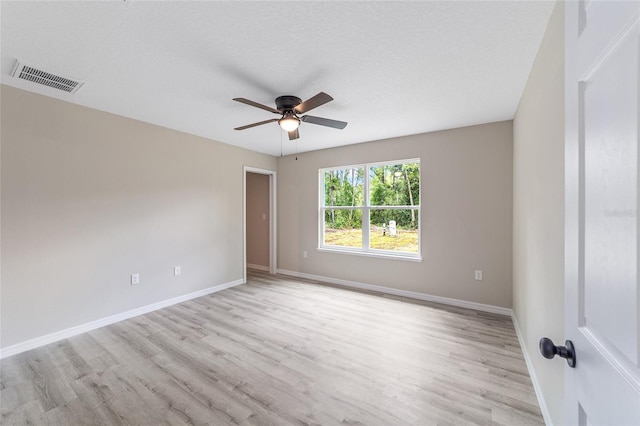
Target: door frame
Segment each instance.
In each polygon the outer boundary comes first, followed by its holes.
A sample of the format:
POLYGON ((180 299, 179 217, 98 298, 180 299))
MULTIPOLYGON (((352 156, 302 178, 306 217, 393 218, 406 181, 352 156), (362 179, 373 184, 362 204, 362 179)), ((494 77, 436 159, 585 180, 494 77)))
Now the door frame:
POLYGON ((274 275, 277 271, 277 209, 276 205, 277 195, 277 172, 274 170, 263 169, 249 166, 243 166, 243 197, 242 195, 243 204, 243 282, 247 283, 247 255, 246 206, 246 187, 247 173, 255 173, 269 176, 269 273, 274 275))

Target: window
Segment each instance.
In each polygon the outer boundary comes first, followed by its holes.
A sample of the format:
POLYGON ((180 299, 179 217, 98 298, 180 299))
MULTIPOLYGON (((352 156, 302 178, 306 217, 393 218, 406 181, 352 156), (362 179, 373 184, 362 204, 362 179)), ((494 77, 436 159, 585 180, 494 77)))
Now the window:
POLYGON ((344 252, 419 259, 420 255, 420 166, 419 159, 321 169, 319 171, 320 197, 320 213, 319 248, 344 252))

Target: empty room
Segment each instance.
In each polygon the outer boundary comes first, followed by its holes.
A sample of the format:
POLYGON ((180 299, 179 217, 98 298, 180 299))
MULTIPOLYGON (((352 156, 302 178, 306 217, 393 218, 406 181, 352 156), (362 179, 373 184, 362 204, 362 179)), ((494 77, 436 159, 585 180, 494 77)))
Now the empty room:
POLYGON ((640 425, 640 283, 639 279, 640 1, 167 1, 117 0, 109 1, 0 1, 0 424, 45 425, 640 425))

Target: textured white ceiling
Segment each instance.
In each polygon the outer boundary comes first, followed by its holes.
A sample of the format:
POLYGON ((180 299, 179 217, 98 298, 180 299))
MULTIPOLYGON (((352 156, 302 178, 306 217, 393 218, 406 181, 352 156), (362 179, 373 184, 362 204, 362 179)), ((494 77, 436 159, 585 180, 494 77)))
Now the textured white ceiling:
POLYGON ((554 3, 549 1, 334 2, 146 2, 132 0, 103 2, 1 2, 1 61, 2 83, 120 115, 274 155, 306 151, 513 118, 554 3), (288 94, 306 99, 323 90, 336 99, 309 114, 350 122, 343 131, 302 122, 299 141, 291 142, 275 123, 237 132, 232 128, 275 117, 271 113, 231 101, 235 97, 244 97, 273 107, 276 96, 288 94), (84 86, 74 95, 10 78, 10 72, 16 59, 35 67, 86 81, 84 86))

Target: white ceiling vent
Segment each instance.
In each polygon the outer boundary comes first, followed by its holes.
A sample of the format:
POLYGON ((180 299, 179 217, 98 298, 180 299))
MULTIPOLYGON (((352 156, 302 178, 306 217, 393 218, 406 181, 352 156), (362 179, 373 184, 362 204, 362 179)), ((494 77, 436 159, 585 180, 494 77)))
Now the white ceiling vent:
POLYGON ((17 61, 12 73, 11 76, 16 78, 25 80, 50 87, 70 93, 74 93, 81 88, 84 82, 71 78, 63 77, 23 64, 19 61, 17 61))

